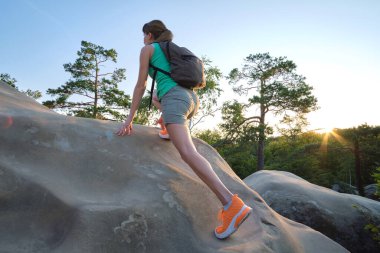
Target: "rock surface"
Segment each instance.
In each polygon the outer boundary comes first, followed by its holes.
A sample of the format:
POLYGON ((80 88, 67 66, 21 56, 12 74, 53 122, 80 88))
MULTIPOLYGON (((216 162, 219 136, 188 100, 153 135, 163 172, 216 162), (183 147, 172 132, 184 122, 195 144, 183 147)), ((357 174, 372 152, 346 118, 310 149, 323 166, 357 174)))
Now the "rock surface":
POLYGON ((222 242, 214 237, 213 230, 217 224, 216 214, 221 206, 214 195, 181 159, 171 142, 159 139, 156 128, 135 125, 133 134, 125 138, 114 135, 119 123, 63 116, 49 110, 0 81, 0 252, 50 252, 55 253, 96 252, 182 252, 279 252, 335 253, 348 252, 343 247, 313 229, 285 218, 273 211, 257 193, 243 183, 214 149, 200 140, 194 140, 197 148, 209 161, 226 186, 253 207, 253 213, 234 235, 222 242))
POLYGON ((375 200, 380 201, 379 192, 379 190, 377 184, 371 184, 364 187, 364 193, 365 197, 375 200))
POLYGON ((260 194, 269 206, 282 215, 290 219, 306 225, 324 234, 340 244, 353 253, 356 252, 380 252, 380 244, 374 241, 370 232, 363 228, 368 224, 380 224, 380 202, 354 195, 339 193, 329 189, 312 184, 291 173, 279 171, 267 171, 263 170, 255 173, 244 179, 245 183, 260 194))

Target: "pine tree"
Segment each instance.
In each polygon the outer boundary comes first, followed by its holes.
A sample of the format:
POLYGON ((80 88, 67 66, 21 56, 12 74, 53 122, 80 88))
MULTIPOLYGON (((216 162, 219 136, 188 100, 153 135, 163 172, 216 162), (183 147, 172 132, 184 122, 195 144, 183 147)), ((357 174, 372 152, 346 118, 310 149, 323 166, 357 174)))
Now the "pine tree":
POLYGON ((72 75, 72 78, 59 88, 55 89, 48 89, 46 92, 57 99, 43 102, 44 105, 52 109, 57 109, 73 116, 101 119, 120 120, 125 118, 124 110, 130 106, 130 96, 125 94, 122 90, 119 90, 118 85, 121 81, 125 80, 125 69, 120 68, 110 72, 106 72, 106 67, 103 65, 108 62, 117 62, 117 52, 113 49, 107 50, 100 46, 85 41, 81 41, 81 50, 77 52, 78 57, 74 63, 64 64, 64 69, 72 75))

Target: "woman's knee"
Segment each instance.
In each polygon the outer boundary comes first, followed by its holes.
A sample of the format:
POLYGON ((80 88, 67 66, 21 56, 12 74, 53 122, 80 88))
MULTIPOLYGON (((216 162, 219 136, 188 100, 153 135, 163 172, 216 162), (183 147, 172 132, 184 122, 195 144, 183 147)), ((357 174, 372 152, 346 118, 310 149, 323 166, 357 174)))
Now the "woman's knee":
POLYGON ((198 154, 197 151, 189 148, 185 148, 184 150, 179 151, 182 159, 186 162, 188 163, 196 159, 197 159, 198 154))
POLYGON ((181 124, 168 124, 167 127, 170 136, 174 145, 180 154, 181 158, 187 163, 192 160, 197 158, 198 154, 197 150, 195 148, 190 135, 188 131, 187 127, 181 124))

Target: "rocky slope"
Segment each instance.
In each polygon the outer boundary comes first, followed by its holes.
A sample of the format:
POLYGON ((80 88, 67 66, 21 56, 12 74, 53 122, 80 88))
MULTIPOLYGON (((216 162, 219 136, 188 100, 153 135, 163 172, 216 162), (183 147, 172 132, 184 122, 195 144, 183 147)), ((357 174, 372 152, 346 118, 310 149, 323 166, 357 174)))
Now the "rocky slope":
POLYGON ((347 252, 343 247, 313 229, 285 218, 273 211, 259 195, 238 178, 216 151, 202 141, 195 140, 196 147, 211 163, 216 172, 229 188, 253 207, 253 213, 234 235, 226 240, 220 241, 214 237, 213 230, 217 224, 216 214, 221 206, 214 195, 181 159, 171 142, 159 139, 155 128, 136 125, 132 136, 122 137, 114 135, 119 123, 63 116, 49 110, 0 81, 0 252, 92 252, 192 252, 288 252, 329 253, 347 252))
POLYGON ((368 224, 380 225, 380 202, 354 195, 339 193, 329 189, 312 184, 293 174, 287 172, 277 171, 267 171, 263 170, 255 173, 244 179, 245 183, 262 196, 268 205, 280 214, 290 219, 306 225, 324 234, 340 244, 353 253, 356 252, 380 252, 380 244, 372 239, 373 234, 363 228, 368 224))

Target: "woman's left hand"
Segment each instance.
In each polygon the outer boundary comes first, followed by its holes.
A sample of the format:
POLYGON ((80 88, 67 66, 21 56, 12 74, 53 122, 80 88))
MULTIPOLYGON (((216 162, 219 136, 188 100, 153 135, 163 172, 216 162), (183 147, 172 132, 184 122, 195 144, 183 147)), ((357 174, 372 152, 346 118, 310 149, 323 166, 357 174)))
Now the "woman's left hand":
POLYGON ((129 135, 132 133, 132 121, 128 118, 123 124, 120 128, 116 134, 120 136, 129 135))

